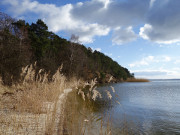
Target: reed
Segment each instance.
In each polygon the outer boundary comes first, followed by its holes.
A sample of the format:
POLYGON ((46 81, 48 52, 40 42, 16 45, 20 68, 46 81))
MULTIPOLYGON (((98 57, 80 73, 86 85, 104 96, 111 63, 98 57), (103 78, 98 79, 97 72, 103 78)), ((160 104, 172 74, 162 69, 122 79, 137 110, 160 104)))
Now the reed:
POLYGON ((151 82, 147 79, 139 78, 129 78, 125 81, 128 82, 151 82))
POLYGON ((75 88, 80 84, 80 80, 73 78, 69 81, 67 81, 65 76, 61 74, 62 65, 52 77, 52 81, 48 81, 49 74, 42 69, 40 69, 38 73, 35 72, 36 64, 27 66, 22 69, 22 74, 23 82, 18 84, 14 84, 13 86, 9 87, 3 86, 1 78, 0 81, 0 134, 54 134, 57 130, 55 124, 57 113, 59 103, 62 104, 66 101, 59 101, 59 98, 66 88, 75 88))
MULTIPOLYGON (((68 95, 72 97, 70 97, 66 104, 65 113, 65 118, 67 118, 64 122, 65 132, 69 132, 66 134, 77 134, 88 135, 92 134, 103 135, 111 135, 112 133, 111 129, 112 123, 111 119, 110 121, 111 116, 108 115, 106 116, 103 114, 97 116, 94 112, 95 108, 97 108, 97 104, 99 101, 99 99, 105 100, 109 100, 112 104, 111 100, 113 97, 112 98, 112 93, 116 93, 114 87, 110 86, 111 90, 105 90, 106 94, 103 95, 98 91, 97 86, 97 82, 96 78, 92 80, 90 81, 92 82, 84 82, 83 85, 78 85, 81 87, 77 87, 77 91, 74 91, 74 95, 68 95), (108 116, 109 120, 107 121, 105 120, 108 116), (70 117, 70 122, 69 120, 70 117)), ((109 80, 113 79, 111 77, 109 80)))
POLYGON ((97 115, 94 112, 94 105, 95 104, 91 103, 95 101, 93 99, 92 102, 86 98, 85 102, 84 99, 74 91, 68 95, 68 99, 65 105, 64 113, 63 113, 65 118, 63 122, 64 134, 73 135, 78 135, 76 134, 85 135, 111 135, 111 124, 110 117, 108 114, 105 116, 103 115, 105 114, 97 115), (109 119, 107 122, 104 117, 107 117, 105 118, 109 117, 109 119))
MULTIPOLYGON (((101 93, 97 89, 97 83, 96 78, 89 83, 83 81, 83 80, 72 77, 68 82, 65 76, 61 74, 62 65, 52 77, 52 81, 48 81, 49 74, 42 69, 37 72, 35 71, 36 63, 31 65, 24 67, 21 75, 23 79, 22 83, 16 84, 10 87, 7 87, 2 84, 2 80, 0 78, 0 134, 6 135, 7 134, 54 134, 58 132, 60 134, 93 134, 99 131, 99 134, 111 134, 110 122, 106 123, 103 119, 103 115, 97 117, 93 112, 95 102, 99 98, 103 98, 101 93), (63 98, 64 101, 59 102, 59 98, 66 88, 70 88, 74 90, 75 95, 66 101, 67 100, 63 98), (82 106, 81 113, 77 104, 82 101, 86 101, 83 103, 89 110, 83 109, 86 108, 82 106), (87 111, 91 111, 91 115, 87 115, 87 111), (59 105, 61 106, 60 111, 58 109, 59 105), (59 116, 57 113, 61 113, 59 116), (58 120, 58 126, 56 121, 58 120), (103 126, 107 124, 107 127, 103 126)), ((111 92, 115 92, 114 88, 111 86, 112 91, 106 91, 107 95, 105 96, 109 99, 113 98, 112 97, 111 92)))

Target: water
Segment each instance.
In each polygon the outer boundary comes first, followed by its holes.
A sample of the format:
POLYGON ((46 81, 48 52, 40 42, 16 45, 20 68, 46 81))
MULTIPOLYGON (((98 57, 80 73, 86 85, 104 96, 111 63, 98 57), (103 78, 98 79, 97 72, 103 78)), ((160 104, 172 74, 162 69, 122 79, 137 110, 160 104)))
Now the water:
MULTIPOLYGON (((114 94, 109 86, 99 87, 98 89, 102 92, 107 89, 112 92, 113 98, 109 103, 105 103, 101 102, 104 107, 98 110, 95 114, 105 114, 109 113, 111 117, 112 123, 112 131, 113 135, 126 134, 131 134, 154 135, 180 135, 180 80, 151 80, 151 82, 145 83, 125 83, 111 84, 115 89, 117 93, 114 94), (117 101, 121 103, 119 105, 117 101)), ((102 96, 106 96, 105 94, 102 96)))

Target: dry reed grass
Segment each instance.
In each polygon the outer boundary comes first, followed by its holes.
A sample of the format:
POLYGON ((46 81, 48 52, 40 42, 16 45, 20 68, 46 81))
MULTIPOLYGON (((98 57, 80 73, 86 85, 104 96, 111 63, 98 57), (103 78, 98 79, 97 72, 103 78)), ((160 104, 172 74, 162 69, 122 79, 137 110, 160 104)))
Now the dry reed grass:
MULTIPOLYGON (((49 74, 45 73, 43 69, 40 69, 38 73, 35 72, 36 64, 28 66, 22 69, 22 73, 23 83, 15 84, 11 87, 4 87, 0 78, 0 96, 3 97, 0 101, 0 134, 49 134, 49 135, 58 133, 65 134, 67 133, 70 134, 78 133, 83 134, 96 134, 96 131, 99 130, 99 134, 111 134, 110 124, 105 124, 108 126, 104 128, 104 122, 102 116, 96 117, 93 112, 91 115, 86 115, 86 110, 83 112, 79 112, 79 108, 75 104, 80 101, 77 101, 77 96, 75 96, 70 98, 73 102, 70 101, 71 106, 66 106, 65 101, 59 101, 61 96, 60 96, 64 91, 64 89, 71 88, 76 89, 78 94, 81 95, 82 99, 88 104, 88 108, 91 110, 94 108, 89 103, 98 99, 96 98, 102 98, 101 93, 97 89, 97 83, 96 78, 89 83, 85 82, 82 80, 77 80, 76 77, 72 77, 69 82, 65 79, 67 78, 61 74, 62 65, 52 77, 52 81, 48 81, 49 74), (61 110, 57 109, 59 106, 63 106, 61 110)), ((110 91, 106 91, 107 92, 107 96, 110 100, 112 97, 110 91)), ((112 92, 115 92, 114 88, 111 85, 112 92)), ((60 100, 65 100, 64 97, 60 100)), ((110 80, 113 78, 111 76, 110 80)))
MULTIPOLYGON (((83 87, 81 84, 82 87, 77 88, 77 94, 73 95, 74 97, 73 99, 72 97, 69 99, 74 101, 67 102, 67 105, 65 105, 70 107, 66 107, 65 112, 66 112, 64 124, 65 132, 68 134, 74 135, 78 134, 87 135, 110 135, 112 134, 111 129, 112 124, 110 120, 110 117, 112 116, 104 116, 104 114, 98 116, 94 113, 94 109, 96 105, 96 102, 98 102, 97 98, 101 99, 103 98, 111 100, 112 98, 111 92, 107 90, 105 90, 106 94, 102 96, 102 95, 97 89, 97 82, 96 78, 89 83, 87 82, 83 83, 83 87), (107 122, 104 118, 104 117, 108 117, 109 118, 107 122), (78 104, 82 104, 80 106, 80 108, 78 104), (72 119, 67 119, 70 118, 72 119), (67 115, 68 113, 68 117, 67 115)), ((112 93, 115 93, 115 91, 114 87, 110 86, 112 93)), ((111 78, 108 80, 112 80, 112 76, 111 78)))
POLYGON ((45 103, 57 101, 58 97, 63 91, 65 87, 65 80, 66 78, 60 73, 61 69, 61 66, 54 75, 52 80, 50 83, 48 80, 48 74, 46 73, 41 74, 43 71, 43 69, 39 70, 39 73, 36 75, 34 68, 36 65, 32 65, 25 67, 22 71, 22 75, 21 75, 24 79, 22 83, 20 84, 13 85, 12 88, 18 92, 16 92, 14 93, 16 98, 16 102, 15 107, 16 110, 21 112, 25 112, 38 113, 36 114, 42 113, 43 110, 44 112, 44 107, 45 103))
POLYGON ((67 82, 66 77, 61 74, 62 65, 52 77, 52 81, 48 81, 49 74, 45 73, 42 68, 38 73, 35 72, 36 64, 28 66, 22 69, 22 73, 21 75, 23 79, 23 83, 15 84, 9 88, 4 86, 0 82, 0 96, 2 97, 0 100, 0 134, 39 134, 53 134, 57 131, 55 121, 59 120, 57 113, 61 113, 58 107, 65 101, 58 101, 61 100, 66 100, 63 98, 61 99, 59 98, 66 88, 75 88, 80 84, 80 80, 73 78, 72 77, 71 82, 67 82), (38 128, 32 128, 36 126, 38 128))
POLYGON ((151 82, 147 79, 139 78, 129 78, 125 81, 128 82, 151 82))
MULTIPOLYGON (((87 97, 85 101, 84 100, 81 96, 77 95, 75 91, 68 95, 69 96, 65 106, 64 114, 63 129, 65 135, 111 135, 111 121, 105 121, 103 117, 104 116, 103 114, 99 115, 96 115, 93 110, 94 106, 88 102, 87 97)), ((109 118, 111 117, 107 115, 104 117, 109 117, 109 118)), ((92 101, 94 101, 93 99, 92 101)))
MULTIPOLYGON (((97 90, 97 80, 96 78, 92 80, 91 81, 90 83, 86 82, 83 84, 83 87, 78 88, 78 95, 82 95, 81 96, 84 101, 87 99, 89 101, 94 100, 92 101, 96 101, 97 97, 98 98, 102 99, 103 98, 101 93, 97 90)), ((105 89, 107 97, 110 99, 112 99, 112 95, 111 95, 110 91, 106 90, 105 89)), ((114 87, 110 86, 112 90, 113 93, 115 93, 115 91, 114 87)), ((112 80, 112 76, 111 78, 108 80, 112 80)))

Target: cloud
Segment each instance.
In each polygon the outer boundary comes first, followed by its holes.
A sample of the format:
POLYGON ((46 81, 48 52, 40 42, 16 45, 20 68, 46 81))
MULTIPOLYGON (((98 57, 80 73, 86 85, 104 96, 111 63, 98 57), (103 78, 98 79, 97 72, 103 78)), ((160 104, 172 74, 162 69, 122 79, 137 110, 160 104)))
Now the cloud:
POLYGON ((135 67, 144 66, 150 65, 148 64, 151 63, 153 60, 154 62, 154 56, 150 56, 146 57, 139 61, 134 62, 128 65, 131 67, 135 67))
POLYGON ((151 31, 152 33, 152 26, 149 24, 145 24, 143 28, 142 26, 140 29, 139 35, 144 39, 149 40, 150 39, 148 35, 151 31))
POLYGON ((100 48, 91 48, 93 51, 94 53, 95 50, 101 52, 102 49, 100 48))
POLYGON ((141 25, 139 36, 146 40, 162 44, 167 44, 176 43, 180 42, 180 33, 179 35, 180 27, 180 0, 119 0, 92 0, 81 2, 76 3, 78 4, 68 4, 60 6, 56 6, 55 4, 42 4, 36 0, 1 0, 1 5, 6 5, 7 10, 16 17, 20 18, 24 17, 26 19, 31 18, 40 18, 44 20, 48 25, 50 30, 57 33, 57 32, 64 31, 70 35, 73 34, 78 35, 81 42, 84 43, 92 43, 96 36, 103 36, 107 35, 112 31, 112 40, 113 44, 122 44, 133 41, 137 38, 136 34, 132 29, 141 25))
POLYGON ((129 67, 133 68, 133 67, 148 66, 153 63, 163 63, 170 62, 172 60, 171 57, 167 56, 163 55, 165 56, 149 56, 145 57, 138 61, 132 62, 134 63, 129 64, 129 67))
POLYGON ((180 60, 178 59, 179 60, 175 60, 174 64, 180 64, 180 60))
POLYGON ((76 27, 69 29, 62 29, 60 30, 64 30, 71 34, 73 33, 77 33, 75 34, 79 36, 79 38, 80 42, 85 43, 92 43, 94 40, 94 36, 104 36, 108 34, 109 32, 109 28, 106 27, 101 25, 95 24, 84 24, 79 23, 79 27, 78 24, 76 27))
POLYGON ((1 3, 8 6, 9 12, 14 14, 14 17, 20 17, 24 16, 25 20, 27 18, 36 16, 36 19, 39 18, 43 19, 48 25, 50 30, 54 32, 64 31, 70 34, 68 35, 75 34, 80 37, 79 40, 83 43, 93 43, 95 36, 104 36, 108 34, 111 30, 118 34, 122 33, 118 36, 113 36, 113 42, 117 44, 135 40, 135 33, 131 30, 128 31, 128 27, 137 24, 143 20, 147 9, 149 5, 149 0, 132 0, 134 1, 128 0, 124 1, 104 0, 92 0, 83 2, 79 2, 73 5, 71 4, 67 4, 59 7, 53 4, 42 4, 37 1, 29 0, 2 0, 1 3), (118 31, 113 29, 118 27, 124 27, 124 30, 122 29, 118 31), (122 37, 123 31, 126 36, 122 37))
POLYGON ((133 72, 135 75, 135 77, 140 78, 156 79, 163 79, 161 78, 168 79, 176 79, 180 78, 180 69, 178 68, 176 69, 168 69, 170 70, 165 69, 149 70, 140 70, 130 71, 133 72))
POLYGON ((90 0, 92 1, 87 1, 82 4, 84 5, 79 6, 75 6, 71 12, 72 13, 72 17, 85 21, 93 23, 96 22, 103 25, 112 27, 114 28, 120 26, 127 26, 127 27, 131 25, 136 24, 139 22, 143 22, 141 21, 144 20, 145 15, 149 6, 149 0, 129 0, 123 1, 125 0, 120 1, 116 1, 112 0, 111 1, 107 0, 90 0), (105 7, 105 3, 109 3, 106 5, 105 7))
POLYGON ((110 57, 112 57, 113 54, 111 53, 106 53, 104 54, 110 57))
POLYGON ((146 18, 146 23, 141 29, 140 27, 140 32, 139 34, 142 38, 147 39, 154 42, 158 43, 169 44, 180 42, 180 33, 179 35, 180 27, 180 10, 179 5, 180 7, 180 1, 178 0, 156 0, 156 3, 152 2, 153 4, 153 5, 148 12, 146 18))
MULTIPOLYGON (((24 0, 13 0, 15 1, 9 0, 2 0, 2 4, 10 5, 8 9, 10 10, 8 11, 13 11, 15 17, 26 16, 30 17, 31 14, 36 14, 36 18, 40 18, 44 20, 47 24, 48 25, 50 30, 54 32, 64 31, 68 33, 70 34, 68 35, 75 34, 79 36, 79 38, 80 42, 85 43, 89 43, 93 42, 95 36, 103 36, 108 34, 110 30, 107 26, 101 25, 96 23, 92 23, 84 22, 81 20, 73 18, 71 14, 71 10, 75 7, 71 4, 67 4, 63 6, 57 7, 56 5, 52 4, 42 4, 36 1, 24 0)), ((78 3, 77 6, 81 6, 83 3, 82 4, 78 3)))
POLYGON ((135 73, 135 77, 140 78, 157 79, 162 79, 160 78, 169 79, 176 79, 180 78, 180 71, 179 64, 180 62, 178 57, 171 57, 166 55, 163 55, 159 56, 149 56, 145 57, 138 61, 136 61, 134 62, 129 65, 131 68, 131 73, 135 73), (174 64, 172 68, 171 65, 173 64, 174 64), (144 66, 143 67, 143 68, 140 67, 144 66))
POLYGON ((71 10, 72 17, 81 20, 85 22, 93 23, 97 22, 96 23, 100 24, 109 28, 113 31, 112 40, 113 44, 117 44, 118 45, 133 41, 138 37, 132 29, 132 25, 133 26, 143 21, 145 17, 145 14, 149 6, 149 0, 132 0, 134 1, 128 0, 124 1, 104 0, 90 0, 92 1, 87 1, 82 4, 81 6, 77 5, 71 10))
POLYGON ((166 62, 170 62, 171 61, 171 57, 167 56, 163 56, 162 58, 163 60, 162 61, 166 62))
POLYGON ((131 25, 130 27, 123 29, 121 28, 115 29, 113 34, 112 39, 113 44, 121 45, 122 44, 130 42, 136 40, 137 36, 132 29, 131 25))
POLYGON ((133 73, 137 76, 156 76, 163 75, 167 75, 168 73, 164 71, 137 71, 139 72, 135 72, 133 73))
POLYGON ((101 52, 101 48, 95 48, 95 50, 99 51, 100 52, 101 52))
POLYGON ((154 3, 156 0, 150 0, 150 8, 152 8, 154 3))

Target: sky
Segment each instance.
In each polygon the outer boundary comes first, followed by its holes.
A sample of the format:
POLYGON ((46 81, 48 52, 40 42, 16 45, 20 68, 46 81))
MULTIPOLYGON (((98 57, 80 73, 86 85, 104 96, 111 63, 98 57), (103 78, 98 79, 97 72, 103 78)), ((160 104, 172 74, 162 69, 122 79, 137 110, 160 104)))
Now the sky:
POLYGON ((68 39, 74 34, 79 37, 79 42, 87 47, 90 47, 94 50, 99 51, 110 57, 124 67, 128 68, 137 78, 158 79, 175 79, 180 78, 180 4, 180 0, 0 0, 0 12, 4 12, 13 17, 19 19, 24 19, 30 23, 34 22, 38 19, 42 19, 48 26, 50 31, 52 31, 62 37, 68 39))

